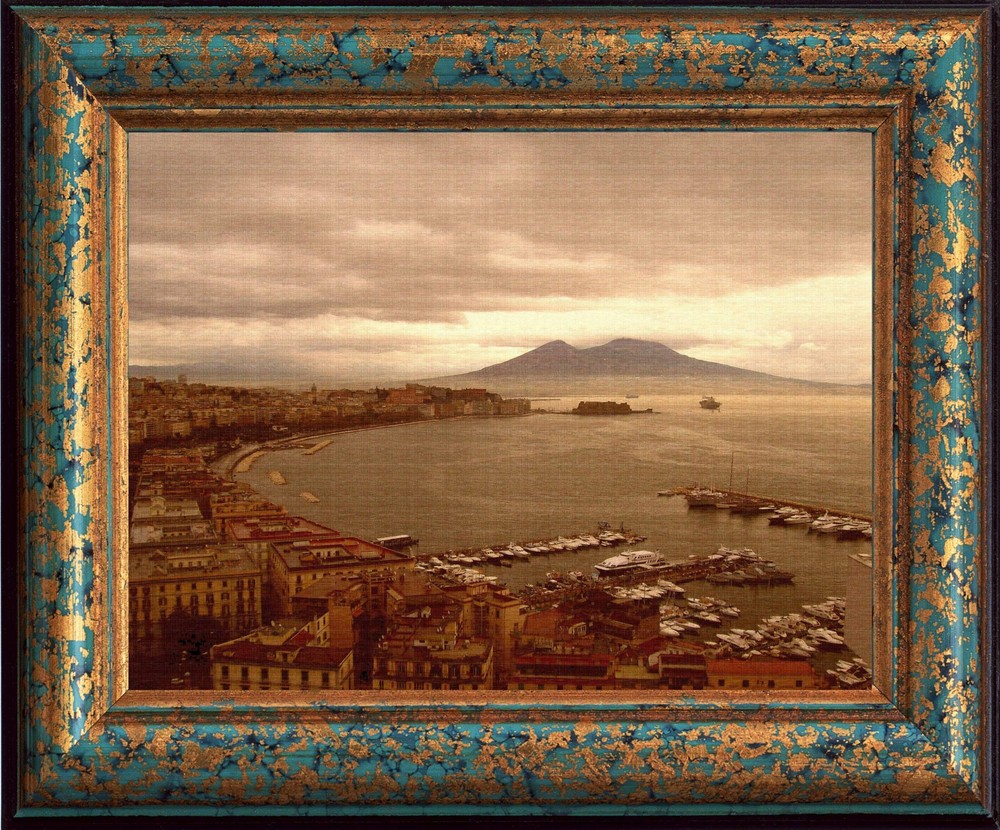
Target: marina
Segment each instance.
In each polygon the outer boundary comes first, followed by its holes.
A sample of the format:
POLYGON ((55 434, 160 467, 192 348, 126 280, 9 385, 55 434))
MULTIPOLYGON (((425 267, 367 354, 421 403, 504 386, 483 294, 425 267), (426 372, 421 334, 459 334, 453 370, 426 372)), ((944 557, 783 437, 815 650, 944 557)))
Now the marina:
POLYGON ((689 509, 726 509, 739 513, 758 513, 762 515, 778 514, 785 515, 808 515, 811 522, 821 518, 837 518, 847 521, 872 523, 872 515, 842 510, 837 510, 831 515, 831 508, 780 498, 759 495, 736 490, 704 487, 699 484, 658 491, 657 496, 683 496, 687 502, 689 509))
MULTIPOLYGON (((680 639, 701 645, 737 628, 752 629, 762 620, 802 612, 800 608, 849 594, 849 558, 872 551, 865 536, 846 540, 833 532, 805 531, 822 516, 864 520, 866 478, 860 473, 846 477, 843 457, 830 443, 811 439, 782 456, 773 443, 784 438, 784 423, 815 424, 818 411, 768 398, 766 410, 727 396, 720 419, 695 407, 698 433, 675 427, 692 402, 656 398, 656 409, 674 413, 672 419, 571 419, 541 416, 498 421, 466 419, 427 423, 414 443, 411 430, 362 431, 337 436, 336 450, 305 458, 300 452, 282 452, 277 463, 293 487, 319 495, 321 503, 299 505, 308 518, 376 540, 407 531, 421 541, 412 551, 422 570, 443 583, 504 585, 530 610, 586 608, 589 601, 624 614, 655 617, 653 632, 660 626, 660 605, 684 605, 684 597, 717 599, 723 606, 695 611, 720 620, 690 618, 680 639), (713 488, 712 507, 692 509, 683 496, 697 488, 671 486, 702 479, 706 468, 731 472, 733 451, 726 430, 744 412, 762 413, 740 433, 753 433, 775 461, 758 461, 750 444, 736 455, 755 471, 760 488, 713 488), (640 550, 660 553, 669 570, 639 570, 597 578, 596 565, 614 556, 640 550), (785 507, 809 510, 809 523, 773 526, 763 517, 785 507), (718 563, 719 549, 750 549, 774 567, 754 561, 718 563), (716 455, 705 458, 705 429, 719 431, 716 455), (601 544, 600 534, 610 532, 626 537, 615 544, 601 544), (332 487, 330 482, 351 480, 350 488, 332 487), (654 456, 637 451, 640 446, 658 448, 654 456), (610 519, 605 530, 594 519, 610 519), (739 609, 737 618, 722 609, 739 609)), ((279 502, 286 497, 261 468, 239 478, 279 502)), ((854 654, 818 649, 809 661, 821 675, 854 654)))

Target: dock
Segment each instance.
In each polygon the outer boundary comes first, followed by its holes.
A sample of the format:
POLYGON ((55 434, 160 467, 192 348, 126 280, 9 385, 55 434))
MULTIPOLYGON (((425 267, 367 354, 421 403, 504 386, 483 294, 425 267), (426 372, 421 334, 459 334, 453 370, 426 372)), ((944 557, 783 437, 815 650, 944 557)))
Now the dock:
POLYGON ((786 499, 722 488, 703 488, 696 485, 687 487, 679 487, 658 492, 660 495, 675 496, 686 496, 691 495, 700 490, 709 489, 720 495, 719 502, 724 503, 734 502, 743 505, 749 504, 764 507, 769 505, 794 508, 808 513, 815 518, 825 514, 829 514, 860 521, 872 522, 872 514, 860 513, 786 499))
POLYGON ((537 585, 519 591, 518 595, 533 607, 546 607, 556 602, 566 601, 598 588, 604 590, 610 587, 625 587, 665 579, 678 585, 706 580, 710 577, 731 573, 749 567, 760 567, 763 573, 762 577, 755 583, 756 587, 769 587, 794 581, 794 574, 767 570, 775 565, 772 561, 761 558, 747 549, 735 549, 721 548, 719 552, 725 555, 703 555, 684 561, 674 562, 656 569, 642 569, 600 578, 588 577, 555 589, 537 585), (765 579, 768 572, 775 574, 772 580, 765 579))
POLYGON ((315 454, 328 446, 333 442, 333 438, 328 438, 328 439, 318 442, 302 452, 302 455, 306 456, 310 456, 315 454))

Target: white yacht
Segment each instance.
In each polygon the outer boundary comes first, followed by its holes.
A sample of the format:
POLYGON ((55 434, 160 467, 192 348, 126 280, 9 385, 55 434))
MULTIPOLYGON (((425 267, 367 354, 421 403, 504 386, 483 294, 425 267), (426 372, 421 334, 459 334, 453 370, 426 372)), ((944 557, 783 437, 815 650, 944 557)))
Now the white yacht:
POLYGON ((656 568, 663 567, 666 563, 660 553, 645 550, 627 552, 610 557, 595 565, 594 568, 602 575, 612 575, 642 568, 656 568))

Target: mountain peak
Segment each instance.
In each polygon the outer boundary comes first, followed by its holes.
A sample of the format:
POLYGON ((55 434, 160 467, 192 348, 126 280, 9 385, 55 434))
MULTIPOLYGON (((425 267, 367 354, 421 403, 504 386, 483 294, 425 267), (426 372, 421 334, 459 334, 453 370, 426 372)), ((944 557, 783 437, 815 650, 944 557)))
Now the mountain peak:
POLYGON ((617 338, 594 349, 624 349, 644 351, 667 351, 672 352, 673 350, 663 344, 653 341, 645 340, 634 338, 617 338))
POLYGON ((579 349, 560 339, 550 341, 515 358, 460 375, 434 380, 462 383, 516 382, 520 384, 544 381, 550 385, 576 380, 622 378, 634 384, 641 378, 665 380, 714 380, 766 382, 779 381, 799 383, 754 371, 689 357, 659 342, 634 338, 623 337, 614 339, 602 345, 579 349))

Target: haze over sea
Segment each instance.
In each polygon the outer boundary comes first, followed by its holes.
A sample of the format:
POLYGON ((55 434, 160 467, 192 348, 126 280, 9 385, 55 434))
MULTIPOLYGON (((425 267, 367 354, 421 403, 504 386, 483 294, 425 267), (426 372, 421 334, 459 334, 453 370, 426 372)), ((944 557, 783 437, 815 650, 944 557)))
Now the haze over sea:
MULTIPOLYGON (((748 491, 868 515, 872 505, 871 391, 839 392, 806 391, 787 394, 732 394, 719 397, 723 406, 716 412, 699 408, 697 394, 641 396, 628 401, 634 410, 652 408, 655 413, 613 417, 583 417, 556 413, 507 418, 441 420, 336 435, 328 447, 308 457, 298 448, 265 455, 241 479, 291 512, 367 539, 406 533, 419 539, 422 554, 540 539, 595 530, 601 520, 650 537, 637 547, 661 551, 668 560, 714 552, 719 545, 748 546, 797 574, 794 587, 750 589, 710 586, 714 595, 752 606, 754 615, 795 610, 798 604, 845 592, 845 556, 871 546, 866 542, 841 542, 797 528, 770 527, 764 519, 732 516, 728 511, 688 511, 684 499, 656 497, 659 490, 698 483, 748 491), (266 473, 278 469, 289 483, 275 486, 266 473), (304 490, 316 495, 318 503, 309 503, 299 496, 304 490)), ((610 552, 600 549, 515 562, 512 568, 483 567, 515 588, 543 577, 546 570, 587 571, 610 552)), ((596 389, 590 395, 535 402, 535 407, 566 412, 582 400, 623 400, 622 394, 596 389)))

